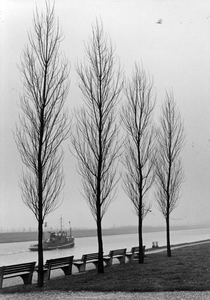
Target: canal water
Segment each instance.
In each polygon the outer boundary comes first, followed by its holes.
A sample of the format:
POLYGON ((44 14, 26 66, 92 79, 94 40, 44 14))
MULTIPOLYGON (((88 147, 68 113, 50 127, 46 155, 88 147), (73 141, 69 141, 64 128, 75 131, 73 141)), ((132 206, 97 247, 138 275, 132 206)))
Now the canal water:
MULTIPOLYGON (((20 242, 18 243, 10 243, 0 244, 0 266, 11 264, 28 262, 31 261, 38 261, 38 256, 37 252, 31 252, 28 247, 34 242, 20 242)), ((56 250, 48 251, 44 251, 44 260, 58 257, 74 255, 74 258, 81 258, 82 254, 88 253, 97 252, 97 237, 85 237, 75 239, 75 247, 71 249, 56 250)), ((122 248, 127 248, 127 252, 134 246, 138 246, 138 235, 136 234, 116 235, 103 236, 104 254, 108 254, 110 250, 122 248)), ((191 242, 203 240, 210 239, 210 228, 203 229, 199 229, 181 230, 171 231, 171 245, 188 242, 191 242)), ((152 247, 152 242, 157 241, 159 246, 166 246, 166 241, 165 232, 161 231, 162 232, 156 232, 144 233, 143 236, 144 246, 145 244, 147 249, 152 247)))

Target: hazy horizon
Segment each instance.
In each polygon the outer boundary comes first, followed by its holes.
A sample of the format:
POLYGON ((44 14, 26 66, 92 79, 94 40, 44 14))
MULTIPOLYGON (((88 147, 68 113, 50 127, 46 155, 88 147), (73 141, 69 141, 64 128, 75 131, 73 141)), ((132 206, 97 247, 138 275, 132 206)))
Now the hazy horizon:
MULTIPOLYGON (((171 230, 176 230, 176 229, 180 230, 195 229, 205 229, 209 228, 210 230, 210 224, 206 223, 207 224, 187 225, 174 225, 170 226, 171 230)), ((38 232, 38 230, 36 227, 30 228, 25 227, 23 228, 9 228, 11 229, 5 228, 0 228, 0 232, 4 233, 6 232, 10 233, 15 232, 38 232)), ((118 225, 120 226, 107 227, 103 227, 102 231, 103 230, 111 230, 130 229, 138 229, 136 225, 118 225)), ((162 225, 156 226, 158 225, 143 225, 143 233, 145 230, 152 229, 150 230, 156 229, 155 231, 159 230, 161 229, 166 230, 166 226, 162 225)), ((71 230, 74 231, 97 231, 97 230, 96 226, 92 227, 72 227, 71 230)), ((53 230, 58 231, 60 230, 60 227, 52 227, 48 228, 43 228, 43 231, 46 232, 53 230)), ((68 231, 69 229, 70 228, 66 227, 62 229, 65 231, 68 231)))

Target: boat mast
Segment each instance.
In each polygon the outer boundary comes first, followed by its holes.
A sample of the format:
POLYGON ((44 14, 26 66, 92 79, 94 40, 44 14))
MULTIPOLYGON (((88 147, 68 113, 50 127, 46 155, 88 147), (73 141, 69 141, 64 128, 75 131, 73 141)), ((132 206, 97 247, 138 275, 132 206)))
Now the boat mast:
POLYGON ((69 220, 70 230, 70 238, 72 236, 71 229, 71 222, 69 220))

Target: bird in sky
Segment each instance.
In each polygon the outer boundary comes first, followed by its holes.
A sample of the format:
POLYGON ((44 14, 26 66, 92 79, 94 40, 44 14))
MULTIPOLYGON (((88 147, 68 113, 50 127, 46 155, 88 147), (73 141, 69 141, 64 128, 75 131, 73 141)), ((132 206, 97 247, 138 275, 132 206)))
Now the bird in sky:
POLYGON ((162 19, 159 19, 157 23, 158 24, 162 24, 162 19))

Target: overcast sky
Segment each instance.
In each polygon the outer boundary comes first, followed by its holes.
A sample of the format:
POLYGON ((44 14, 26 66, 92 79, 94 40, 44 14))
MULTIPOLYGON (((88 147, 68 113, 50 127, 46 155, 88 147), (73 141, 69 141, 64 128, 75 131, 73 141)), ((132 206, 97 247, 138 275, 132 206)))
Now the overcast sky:
MULTIPOLYGON (((70 111, 76 106, 81 105, 81 94, 77 85, 77 78, 75 70, 76 61, 84 61, 84 45, 91 33, 91 25, 97 17, 103 21, 104 29, 110 37, 116 48, 116 53, 124 70, 126 77, 130 75, 135 61, 142 63, 145 70, 153 76, 155 89, 157 94, 156 111, 157 115, 166 91, 173 90, 175 100, 184 120, 186 135, 186 142, 182 154, 185 176, 181 191, 180 203, 171 216, 173 225, 182 225, 210 223, 209 217, 210 213, 210 4, 209 0, 178 0, 174 1, 152 0, 55 0, 55 12, 65 37, 61 45, 61 49, 69 60, 71 67, 70 77, 71 81, 70 91, 66 103, 70 111)), ((21 199, 19 184, 19 176, 23 167, 13 136, 19 112, 19 97, 22 92, 22 87, 18 66, 23 49, 28 42, 27 32, 32 26, 33 12, 37 4, 38 9, 44 9, 44 0, 0 0, 0 95, 1 99, 0 122, 0 228, 7 229, 37 228, 36 220, 29 208, 24 205, 21 199)), ((63 146, 65 153, 64 167, 65 175, 65 187, 62 193, 63 202, 59 209, 49 215, 46 220, 49 227, 59 226, 59 219, 62 214, 65 227, 71 221, 73 227, 85 228, 95 226, 95 222, 83 197, 80 192, 81 188, 79 176, 76 171, 76 162, 69 151, 70 141, 66 141, 63 146)), ((137 218, 130 203, 119 182, 117 198, 110 206, 103 220, 104 227, 127 225, 137 225, 137 218)), ((156 206, 154 197, 152 193, 150 198, 153 203, 152 211, 144 221, 144 225, 165 225, 165 221, 156 206)))

